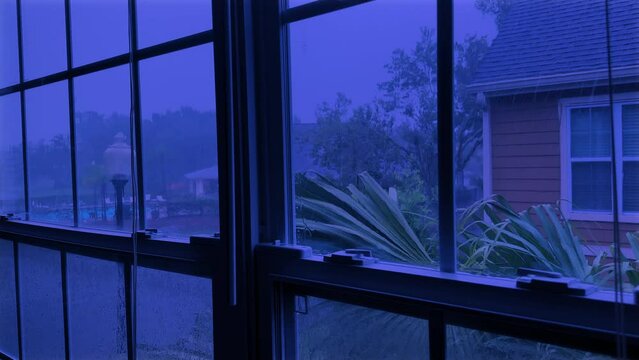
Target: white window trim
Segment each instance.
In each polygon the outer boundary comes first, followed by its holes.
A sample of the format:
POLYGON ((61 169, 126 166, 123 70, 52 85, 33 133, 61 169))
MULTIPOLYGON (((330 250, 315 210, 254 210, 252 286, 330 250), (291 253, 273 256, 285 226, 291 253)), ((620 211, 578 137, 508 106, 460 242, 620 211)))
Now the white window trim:
MULTIPOLYGON (((572 195, 571 186, 572 182, 570 122, 569 114, 571 109, 600 106, 610 106, 610 100, 608 95, 560 99, 559 105, 561 117, 560 132, 561 186, 561 208, 566 217, 571 220, 586 221, 613 222, 613 215, 612 211, 607 212, 572 210, 572 195)), ((621 124, 621 108, 624 104, 639 104, 639 93, 634 92, 630 93, 613 94, 613 116, 615 124, 615 136, 616 142, 615 146, 617 171, 620 175, 623 164, 621 124)), ((623 213, 623 176, 617 176, 619 221, 623 223, 639 223, 639 213, 623 213)))

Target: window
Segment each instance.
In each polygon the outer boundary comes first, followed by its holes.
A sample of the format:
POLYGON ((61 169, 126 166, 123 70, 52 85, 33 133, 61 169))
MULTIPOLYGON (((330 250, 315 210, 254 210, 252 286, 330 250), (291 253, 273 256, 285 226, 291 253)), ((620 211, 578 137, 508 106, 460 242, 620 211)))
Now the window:
POLYGON ((612 184, 613 179, 611 129, 610 121, 612 117, 615 136, 619 139, 616 150, 620 160, 617 167, 618 188, 622 222, 636 222, 636 177, 637 159, 634 142, 636 135, 638 106, 635 94, 623 93, 614 97, 615 101, 612 110, 603 97, 598 103, 595 99, 564 99, 565 130, 562 139, 562 149, 570 160, 562 166, 563 194, 562 198, 566 199, 564 206, 571 218, 582 220, 612 221, 612 209, 613 205, 612 184))

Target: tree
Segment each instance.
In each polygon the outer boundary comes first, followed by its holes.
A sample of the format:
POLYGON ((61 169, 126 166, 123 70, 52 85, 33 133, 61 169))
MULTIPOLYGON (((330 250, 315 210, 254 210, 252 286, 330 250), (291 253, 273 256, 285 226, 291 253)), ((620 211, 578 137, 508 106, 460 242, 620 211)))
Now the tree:
POLYGON ((503 23, 503 21, 510 8, 512 4, 512 0, 475 0, 475 7, 481 11, 485 14, 494 15, 497 26, 500 27, 503 23))

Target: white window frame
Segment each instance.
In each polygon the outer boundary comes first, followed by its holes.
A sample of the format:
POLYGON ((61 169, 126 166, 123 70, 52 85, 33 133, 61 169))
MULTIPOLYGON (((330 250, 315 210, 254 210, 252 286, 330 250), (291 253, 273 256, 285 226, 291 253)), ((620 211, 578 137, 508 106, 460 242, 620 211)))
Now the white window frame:
MULTIPOLYGON (((572 175, 571 142, 570 113, 571 109, 610 106, 610 99, 608 94, 595 96, 560 99, 559 103, 561 119, 560 130, 561 186, 561 209, 568 219, 582 221, 613 222, 613 212, 580 210, 573 210, 572 205, 572 175)), ((612 110, 614 122, 614 133, 616 141, 615 145, 616 158, 610 160, 616 162, 617 174, 617 186, 618 192, 617 196, 619 211, 619 221, 623 223, 639 223, 639 213, 623 213, 623 167, 624 157, 622 151, 622 132, 621 113, 623 105, 639 104, 639 92, 613 94, 613 106, 612 110)))

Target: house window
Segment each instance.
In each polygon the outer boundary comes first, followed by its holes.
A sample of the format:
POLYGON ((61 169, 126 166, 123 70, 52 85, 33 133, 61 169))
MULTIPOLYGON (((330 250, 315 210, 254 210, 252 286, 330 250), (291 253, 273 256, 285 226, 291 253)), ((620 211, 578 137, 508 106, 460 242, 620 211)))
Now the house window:
POLYGON ((639 107, 637 100, 621 94, 618 102, 614 103, 612 109, 602 97, 600 102, 582 103, 569 101, 564 113, 566 129, 563 140, 565 156, 562 171, 562 178, 564 182, 562 198, 567 204, 563 206, 568 210, 568 215, 577 220, 589 220, 610 221, 613 210, 613 149, 611 132, 614 128, 615 139, 621 139, 616 146, 617 162, 616 167, 618 182, 618 200, 620 205, 622 221, 631 221, 639 210, 639 190, 636 185, 639 180, 639 107), (611 112, 614 126, 610 126, 611 112))

